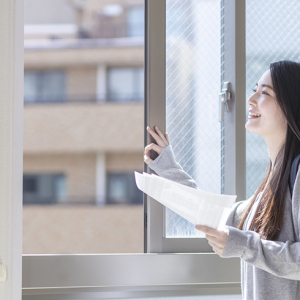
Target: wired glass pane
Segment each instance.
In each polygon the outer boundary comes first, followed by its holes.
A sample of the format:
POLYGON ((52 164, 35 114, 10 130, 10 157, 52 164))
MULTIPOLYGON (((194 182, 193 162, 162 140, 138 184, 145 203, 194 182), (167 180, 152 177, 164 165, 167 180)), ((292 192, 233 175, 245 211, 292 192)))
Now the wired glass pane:
MULTIPOLYGON (((166 0, 166 127, 175 156, 177 161, 182 167, 197 183, 199 188, 209 192, 222 193, 223 163, 223 125, 219 121, 219 93, 223 78, 222 39, 223 21, 222 14, 223 2, 219 0, 166 0)), ((204 236, 201 232, 195 229, 193 225, 166 207, 165 214, 166 237, 198 237, 204 236)))
MULTIPOLYGON (((264 1, 256 0, 248 0, 246 3, 246 99, 248 100, 253 93, 252 89, 258 81, 265 71, 269 69, 270 63, 282 60, 287 59, 299 62, 300 54, 300 44, 299 35, 300 21, 299 17, 300 11, 300 1, 274 1, 268 0, 264 1), (282 26, 278 26, 279 21, 282 26)), ((254 194, 268 168, 269 162, 268 150, 263 137, 247 130, 246 131, 246 179, 247 184, 246 194, 247 198, 254 194)), ((246 107, 246 123, 248 120, 249 106, 247 102, 246 107)))

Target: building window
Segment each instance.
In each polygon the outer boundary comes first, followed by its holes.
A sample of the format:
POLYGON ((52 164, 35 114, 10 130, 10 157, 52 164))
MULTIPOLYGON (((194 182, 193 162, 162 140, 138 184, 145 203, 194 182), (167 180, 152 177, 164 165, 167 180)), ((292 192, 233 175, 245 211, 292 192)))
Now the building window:
POLYGON ((23 174, 23 204, 53 204, 61 202, 65 198, 66 194, 66 183, 64 174, 23 174))
POLYGON ((135 6, 137 7, 133 7, 129 8, 127 15, 127 36, 130 37, 143 37, 144 35, 144 7, 142 6, 135 6))
POLYGON ((64 71, 24 71, 24 103, 58 102, 63 102, 65 99, 66 76, 64 71))
POLYGON ((117 101, 121 102, 134 101, 143 101, 144 95, 144 75, 143 68, 109 68, 108 71, 108 101, 117 101))
POLYGON ((129 173, 107 173, 107 203, 110 204, 143 204, 143 194, 136 186, 135 180, 133 171, 129 173))

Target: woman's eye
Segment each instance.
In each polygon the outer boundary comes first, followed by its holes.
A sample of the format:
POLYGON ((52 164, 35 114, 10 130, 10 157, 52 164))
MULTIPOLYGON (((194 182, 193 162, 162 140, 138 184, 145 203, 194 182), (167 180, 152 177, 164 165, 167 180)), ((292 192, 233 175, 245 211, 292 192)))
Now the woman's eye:
MULTIPOLYGON (((256 93, 256 90, 254 89, 251 90, 255 93, 256 93)), ((269 95, 264 91, 261 92, 264 93, 267 95, 269 95)))

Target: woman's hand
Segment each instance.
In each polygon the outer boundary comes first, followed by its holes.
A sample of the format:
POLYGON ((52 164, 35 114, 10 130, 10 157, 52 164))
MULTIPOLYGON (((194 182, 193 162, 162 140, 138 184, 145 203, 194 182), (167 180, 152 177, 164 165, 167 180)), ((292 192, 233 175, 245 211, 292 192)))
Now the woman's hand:
POLYGON ((218 254, 220 257, 223 254, 227 239, 228 235, 228 229, 225 225, 225 227, 223 230, 219 230, 215 229, 205 226, 199 225, 195 225, 196 229, 205 233, 205 236, 208 241, 208 242, 212 247, 214 252, 218 254))
POLYGON ((160 154, 164 148, 166 148, 169 144, 168 132, 167 134, 166 132, 166 137, 164 136, 157 126, 155 126, 155 131, 153 131, 148 125, 147 130, 155 140, 157 144, 153 143, 150 144, 145 147, 144 156, 144 162, 148 165, 154 161, 148 156, 148 154, 149 150, 153 150, 158 153, 159 156, 160 154))

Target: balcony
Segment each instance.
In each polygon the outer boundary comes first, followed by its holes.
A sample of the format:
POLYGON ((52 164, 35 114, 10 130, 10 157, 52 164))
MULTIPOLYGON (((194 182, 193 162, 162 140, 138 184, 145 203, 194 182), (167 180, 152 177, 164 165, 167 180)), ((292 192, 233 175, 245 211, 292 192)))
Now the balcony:
POLYGON ((24 42, 24 68, 51 68, 71 66, 82 66, 87 65, 92 66, 99 65, 124 66, 141 66, 144 62, 144 37, 139 37, 137 38, 99 39, 91 39, 51 40, 29 40, 24 42))

